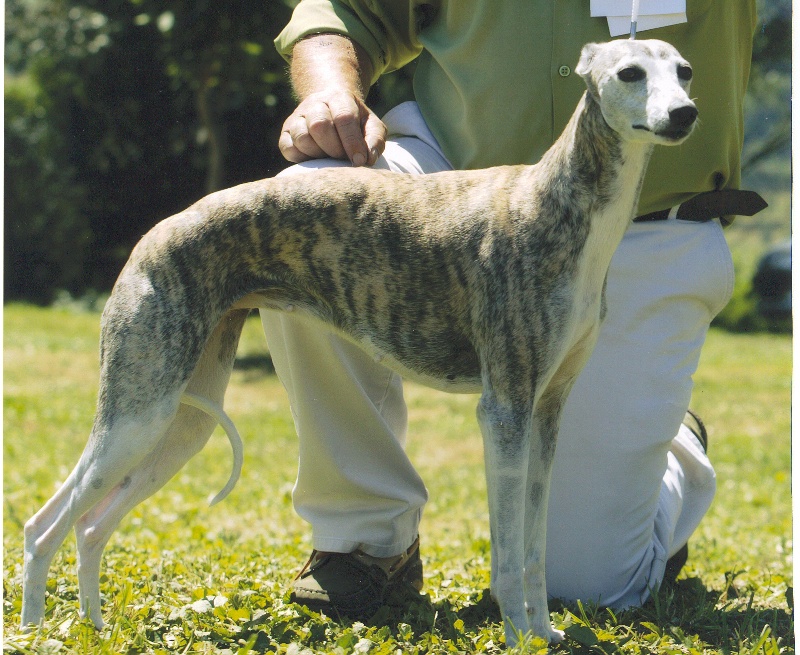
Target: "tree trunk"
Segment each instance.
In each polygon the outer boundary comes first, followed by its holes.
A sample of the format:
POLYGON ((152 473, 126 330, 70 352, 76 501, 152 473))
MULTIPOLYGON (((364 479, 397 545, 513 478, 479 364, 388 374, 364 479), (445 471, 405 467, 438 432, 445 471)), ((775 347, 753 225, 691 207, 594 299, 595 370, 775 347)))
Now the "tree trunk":
POLYGON ((220 99, 223 94, 218 86, 211 84, 207 77, 201 84, 197 94, 197 104, 198 114, 202 125, 206 132, 208 147, 207 171, 205 189, 207 194, 225 188, 225 165, 227 153, 227 131, 222 116, 220 99))

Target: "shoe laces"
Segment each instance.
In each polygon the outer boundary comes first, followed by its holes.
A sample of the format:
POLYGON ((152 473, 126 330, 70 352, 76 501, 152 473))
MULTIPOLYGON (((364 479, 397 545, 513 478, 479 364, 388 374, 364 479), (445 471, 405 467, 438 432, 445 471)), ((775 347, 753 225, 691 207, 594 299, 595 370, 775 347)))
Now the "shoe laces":
POLYGON ((367 568, 376 567, 383 571, 389 580, 402 569, 418 550, 420 541, 418 536, 413 544, 405 551, 399 555, 381 558, 369 555, 360 549, 347 553, 341 553, 313 550, 307 562, 296 576, 294 580, 299 580, 307 573, 322 565, 328 558, 336 556, 351 556, 367 568))

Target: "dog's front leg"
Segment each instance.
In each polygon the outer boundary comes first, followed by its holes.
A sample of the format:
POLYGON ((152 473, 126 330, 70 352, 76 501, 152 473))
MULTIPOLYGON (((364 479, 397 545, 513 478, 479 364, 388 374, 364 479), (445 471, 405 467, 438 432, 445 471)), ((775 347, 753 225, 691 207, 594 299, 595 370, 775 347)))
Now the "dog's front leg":
POLYGON ((552 643, 562 641, 564 633, 553 628, 549 617, 545 562, 546 536, 549 496, 553 464, 562 411, 577 376, 587 360, 596 342, 597 326, 593 326, 572 348, 563 360, 536 404, 531 421, 530 457, 528 463, 525 521, 525 571, 524 584, 528 626, 533 633, 545 637, 552 643))
POLYGON ((505 626, 506 643, 511 646, 517 643, 517 631, 527 632, 528 627, 523 584, 524 526, 526 479, 528 464, 530 429, 530 409, 499 402, 492 390, 485 388, 478 407, 478 418, 483 435, 490 520, 492 569, 491 591, 500 607, 505 626))
POLYGON ((538 402, 532 417, 531 426, 530 454, 528 463, 525 518, 524 525, 525 541, 524 586, 528 628, 535 634, 546 638, 551 644, 563 640, 564 633, 553 628, 550 619, 546 586, 546 570, 545 563, 547 515, 553 461, 562 407, 571 386, 571 382, 567 386, 551 387, 538 402))

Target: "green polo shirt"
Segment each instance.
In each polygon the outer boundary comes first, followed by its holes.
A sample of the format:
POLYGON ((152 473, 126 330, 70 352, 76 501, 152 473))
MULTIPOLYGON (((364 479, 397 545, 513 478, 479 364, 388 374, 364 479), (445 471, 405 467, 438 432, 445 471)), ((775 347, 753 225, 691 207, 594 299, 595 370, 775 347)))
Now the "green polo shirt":
MULTIPOLYGON (((574 70, 584 43, 610 40, 606 18, 590 18, 589 0, 300 0, 289 23, 276 40, 277 48, 287 59, 296 40, 322 32, 346 34, 361 45, 371 58, 375 79, 419 57, 414 79, 414 93, 428 124, 454 168, 482 168, 498 164, 536 163, 563 130, 586 86, 574 70)), ((688 23, 638 33, 637 39, 657 38, 673 44, 694 67, 692 94, 699 110, 699 126, 682 146, 656 148, 643 187, 638 214, 669 208, 700 192, 721 188, 739 188, 744 124, 742 105, 749 75, 753 34, 756 27, 755 0, 687 0, 688 23)))

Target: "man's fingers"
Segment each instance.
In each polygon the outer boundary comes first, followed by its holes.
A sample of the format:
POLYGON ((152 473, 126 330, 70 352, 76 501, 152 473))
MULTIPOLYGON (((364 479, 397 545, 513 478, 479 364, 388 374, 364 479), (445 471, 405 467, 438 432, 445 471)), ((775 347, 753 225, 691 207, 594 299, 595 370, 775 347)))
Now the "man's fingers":
POLYGON ((295 162, 327 157, 350 160, 356 166, 374 163, 383 151, 386 137, 386 127, 361 100, 348 93, 322 93, 307 97, 285 122, 279 141, 279 147, 285 159, 295 162))
POLYGON ((367 114, 363 129, 364 133, 364 139, 369 153, 367 163, 372 166, 385 149, 387 130, 386 125, 379 119, 377 115, 367 109, 367 114))
POLYGON ((365 165, 368 161, 369 151, 362 126, 362 115, 369 111, 363 103, 351 95, 342 93, 333 95, 328 99, 327 103, 339 143, 344 151, 344 156, 357 166, 365 165))
POLYGON ((295 146, 292 138, 288 130, 283 130, 279 138, 279 148, 284 158, 288 161, 295 163, 300 163, 314 158, 302 152, 295 146))
POLYGON ((344 151, 340 144, 328 112, 327 106, 315 107, 305 113, 296 113, 294 119, 289 125, 289 133, 295 147, 308 156, 314 158, 330 157, 337 158, 344 158, 344 151))
MULTIPOLYGON (((337 127, 336 122, 346 120, 340 117, 336 119, 327 103, 316 106, 310 111, 305 114, 303 127, 316 146, 328 156, 338 159, 349 158, 343 143, 337 127)), ((297 138, 294 131, 292 131, 293 138, 297 138)), ((298 143, 299 148, 303 146, 298 143)))

